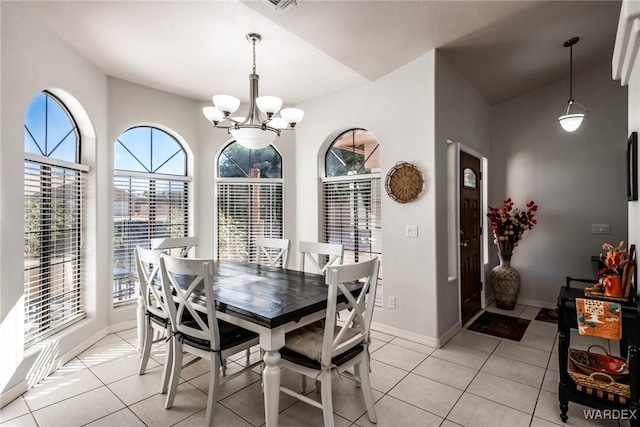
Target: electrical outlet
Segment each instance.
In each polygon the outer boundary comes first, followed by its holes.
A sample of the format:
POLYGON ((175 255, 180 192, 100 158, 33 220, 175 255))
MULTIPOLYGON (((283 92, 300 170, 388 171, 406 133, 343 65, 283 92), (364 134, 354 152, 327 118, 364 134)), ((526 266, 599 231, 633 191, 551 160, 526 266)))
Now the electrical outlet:
POLYGON ((396 298, 390 296, 388 299, 388 307, 392 309, 395 309, 396 307, 396 298))

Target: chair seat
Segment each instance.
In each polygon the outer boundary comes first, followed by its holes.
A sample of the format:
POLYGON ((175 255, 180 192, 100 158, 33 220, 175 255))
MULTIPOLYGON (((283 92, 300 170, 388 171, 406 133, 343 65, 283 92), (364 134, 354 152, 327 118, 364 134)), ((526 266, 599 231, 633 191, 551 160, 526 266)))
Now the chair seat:
POLYGON ((148 311, 147 311, 150 321, 159 325, 166 328, 169 325, 170 321, 168 317, 166 317, 160 316, 152 312, 148 311))
MULTIPOLYGON (((316 369, 321 369, 322 346, 325 329, 325 322, 321 320, 295 330, 286 335, 285 346, 281 351, 282 358, 309 368, 316 369)), ((339 365, 351 359, 363 351, 363 345, 358 345, 353 348, 333 357, 332 364, 339 365)), ((348 329, 340 341, 344 342, 357 335, 359 331, 355 329, 348 329)), ((340 330, 337 325, 334 330, 336 335, 340 330)))
MULTIPOLYGON (((229 323, 225 321, 218 319, 218 325, 220 337, 220 350, 224 350, 235 346, 258 337, 259 335, 256 333, 235 325, 229 323)), ((210 341, 194 337, 183 333, 179 333, 184 343, 202 350, 208 350, 211 348, 210 341)), ((194 319, 190 321, 183 321, 183 325, 194 328, 198 326, 194 319)))
MULTIPOLYGON (((282 359, 312 369, 319 370, 323 369, 319 361, 312 359, 288 348, 284 347, 280 351, 282 359)), ((365 346, 357 345, 351 349, 332 358, 332 365, 339 366, 354 358, 354 357, 363 352, 365 346)))

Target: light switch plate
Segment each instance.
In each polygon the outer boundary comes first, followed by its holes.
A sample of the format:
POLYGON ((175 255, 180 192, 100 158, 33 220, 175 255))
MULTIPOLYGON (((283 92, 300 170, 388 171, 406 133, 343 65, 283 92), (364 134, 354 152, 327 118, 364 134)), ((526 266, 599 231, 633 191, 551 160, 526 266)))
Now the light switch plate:
POLYGON ((610 225, 608 224, 592 224, 592 234, 596 234, 609 235, 610 233, 610 225))
POLYGON ((406 237, 417 238, 418 236, 418 226, 416 225, 407 225, 406 228, 406 237))

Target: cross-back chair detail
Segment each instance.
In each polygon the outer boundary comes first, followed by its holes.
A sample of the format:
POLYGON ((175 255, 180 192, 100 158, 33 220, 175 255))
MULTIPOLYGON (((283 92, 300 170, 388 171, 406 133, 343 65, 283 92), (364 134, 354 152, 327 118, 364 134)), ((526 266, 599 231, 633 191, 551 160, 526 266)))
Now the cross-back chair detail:
POLYGON ((272 266, 276 266, 280 265, 283 268, 288 268, 291 242, 289 239, 269 238, 261 237, 255 239, 256 249, 256 263, 260 264, 264 264, 272 266))
POLYGON ((199 238, 194 236, 187 236, 189 237, 159 238, 151 239, 151 246, 153 249, 160 250, 171 255, 176 255, 175 253, 171 253, 173 249, 181 249, 180 253, 176 256, 187 257, 190 250, 199 244, 199 238))
POLYGON ((165 407, 170 409, 173 405, 182 369, 183 351, 210 361, 210 379, 205 424, 211 427, 215 410, 217 389, 220 384, 232 379, 259 364, 259 362, 249 365, 233 374, 220 378, 220 369, 223 364, 223 360, 232 355, 258 344, 258 335, 248 330, 217 319, 213 292, 212 275, 215 261, 208 259, 190 259, 162 255, 160 259, 162 282, 166 292, 174 292, 176 305, 169 307, 172 328, 173 352, 171 377, 165 407))
MULTIPOLYGON (((159 259, 161 254, 157 251, 136 247, 135 252, 135 262, 140 285, 141 298, 144 311, 141 347, 141 360, 138 373, 141 376, 145 373, 154 339, 155 331, 160 333, 160 340, 165 336, 169 336, 171 331, 170 316, 166 295, 163 288, 160 284, 161 278, 159 259)), ((166 392, 170 374, 171 359, 173 351, 170 342, 166 350, 162 380, 161 393, 166 392)))
POLYGON ((344 248, 342 244, 337 244, 300 241, 298 247, 300 254, 300 271, 305 271, 305 261, 309 261, 312 265, 316 273, 320 274, 324 274, 329 267, 336 264, 342 264, 344 252, 344 248), (328 257, 327 262, 323 264, 322 257, 328 257), (318 258, 314 257, 315 254, 318 258))
POLYGON ((283 367, 320 381, 321 403, 311 399, 304 394, 281 386, 281 391, 322 409, 325 426, 334 426, 331 384, 333 371, 356 381, 356 386, 361 386, 369 419, 372 423, 377 423, 369 375, 369 357, 370 325, 372 320, 379 264, 379 260, 375 258, 361 263, 328 267, 326 281, 328 288, 327 312, 325 320, 294 330, 286 335, 285 346, 281 351, 281 362, 283 367), (347 285, 356 281, 363 281, 363 287, 355 297, 349 290, 347 285), (349 308, 349 314, 347 319, 338 323, 338 312, 349 308), (343 294, 347 301, 343 304, 338 304, 338 298, 343 294), (345 371, 353 366, 353 374, 345 371))

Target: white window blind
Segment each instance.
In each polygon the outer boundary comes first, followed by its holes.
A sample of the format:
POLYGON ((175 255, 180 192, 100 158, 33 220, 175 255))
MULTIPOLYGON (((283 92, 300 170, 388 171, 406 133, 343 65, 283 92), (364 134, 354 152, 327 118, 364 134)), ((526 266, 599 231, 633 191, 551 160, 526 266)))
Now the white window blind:
POLYGON ((219 179, 216 186, 217 216, 217 234, 218 238, 217 255, 219 259, 247 260, 251 261, 255 260, 255 237, 283 238, 283 185, 281 179, 240 179, 219 179))
MULTIPOLYGON (((382 260, 381 223, 381 180, 379 174, 366 174, 368 175, 344 176, 323 179, 323 237, 325 242, 341 244, 344 246, 344 263, 353 263, 368 260, 377 256, 382 260)), ((382 283, 382 269, 381 267, 378 284, 382 283)))
POLYGON ((114 209, 114 268, 113 299, 114 303, 131 301, 137 298, 137 277, 135 268, 134 251, 136 246, 150 248, 150 240, 155 238, 186 237, 188 233, 189 214, 188 205, 188 177, 117 171, 114 177, 113 203, 114 209))
POLYGON ((35 156, 26 156, 24 176, 24 215, 25 223, 24 270, 25 342, 26 346, 54 333, 85 316, 85 270, 84 253, 82 245, 86 195, 85 186, 87 168, 82 166, 43 157, 43 161, 32 160, 35 156))

